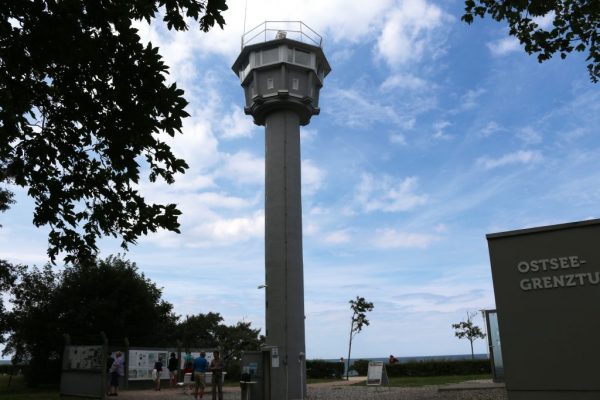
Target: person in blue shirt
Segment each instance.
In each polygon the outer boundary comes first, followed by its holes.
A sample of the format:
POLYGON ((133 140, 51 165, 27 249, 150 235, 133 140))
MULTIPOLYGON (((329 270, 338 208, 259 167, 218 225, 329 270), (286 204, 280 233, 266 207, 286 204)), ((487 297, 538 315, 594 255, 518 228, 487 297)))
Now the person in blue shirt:
POLYGON ((205 373, 208 367, 208 362, 205 357, 205 352, 201 352, 199 357, 194 360, 193 367, 195 383, 195 399, 202 398, 204 393, 205 385, 205 373))

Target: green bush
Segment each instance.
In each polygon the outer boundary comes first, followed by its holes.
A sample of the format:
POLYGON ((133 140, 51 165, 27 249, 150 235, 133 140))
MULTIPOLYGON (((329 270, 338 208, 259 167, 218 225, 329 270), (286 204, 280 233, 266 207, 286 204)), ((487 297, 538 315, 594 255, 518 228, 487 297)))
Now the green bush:
POLYGON ((489 360, 455 360, 449 361, 441 360, 439 361, 432 361, 412 362, 400 364, 386 365, 388 376, 398 377, 405 376, 431 376, 454 375, 463 375, 476 374, 491 373, 491 366, 489 360))
POLYGON ((344 363, 340 362, 332 362, 321 360, 307 360, 306 365, 307 374, 307 378, 316 379, 339 378, 343 375, 344 371, 344 363))
POLYGON ((13 366, 12 364, 2 364, 4 365, 0 365, 0 375, 4 374, 9 375, 16 375, 17 373, 20 369, 21 368, 17 366, 13 366))
POLYGON ((355 361, 350 365, 350 370, 355 370, 358 374, 360 376, 366 376, 368 371, 368 366, 369 360, 360 359, 355 361))
POLYGON ((225 372, 227 372, 227 374, 224 378, 228 381, 239 381, 241 378, 241 366, 239 361, 232 361, 227 364, 225 368, 225 372))
MULTIPOLYGON (((431 376, 456 375, 484 374, 491 373, 491 365, 489 360, 485 359, 477 360, 448 360, 426 361, 417 361, 390 365, 386 363, 386 370, 389 377, 408 377, 412 376, 416 377, 431 376)), ((354 362, 350 368, 357 371, 359 375, 363 376, 367 375, 369 361, 360 359, 354 362)))

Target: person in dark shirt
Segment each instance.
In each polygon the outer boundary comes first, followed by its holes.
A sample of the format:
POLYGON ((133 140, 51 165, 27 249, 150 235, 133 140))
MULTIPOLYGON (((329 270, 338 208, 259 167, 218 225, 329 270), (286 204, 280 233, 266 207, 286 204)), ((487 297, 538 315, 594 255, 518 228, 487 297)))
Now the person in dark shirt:
POLYGON ((168 363, 168 367, 170 379, 170 387, 175 387, 177 379, 177 373, 178 361, 175 355, 176 354, 172 352, 169 359, 168 363))

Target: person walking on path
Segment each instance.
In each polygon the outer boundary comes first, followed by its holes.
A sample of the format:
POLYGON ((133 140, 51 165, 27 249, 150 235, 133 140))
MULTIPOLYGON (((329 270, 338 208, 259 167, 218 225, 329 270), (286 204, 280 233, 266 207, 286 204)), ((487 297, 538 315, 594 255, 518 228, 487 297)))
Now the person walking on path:
POLYGON ((176 386, 178 361, 175 355, 176 354, 172 352, 169 359, 167 369, 168 367, 170 379, 170 387, 172 388, 176 386))
POLYGON ((124 376, 124 362, 122 357, 122 353, 119 351, 115 353, 115 358, 109 370, 110 376, 110 390, 107 396, 118 396, 118 392, 119 380, 121 376, 124 376))
POLYGON ((212 400, 216 400, 217 392, 218 389, 218 400, 223 400, 223 389, 222 385, 224 364, 222 359, 220 357, 219 351, 213 351, 213 359, 210 364, 209 369, 212 373, 212 400))
POLYGON ((195 385, 195 399, 202 398, 204 393, 205 387, 205 373, 209 365, 205 357, 205 352, 201 352, 199 357, 194 360, 193 366, 195 385))

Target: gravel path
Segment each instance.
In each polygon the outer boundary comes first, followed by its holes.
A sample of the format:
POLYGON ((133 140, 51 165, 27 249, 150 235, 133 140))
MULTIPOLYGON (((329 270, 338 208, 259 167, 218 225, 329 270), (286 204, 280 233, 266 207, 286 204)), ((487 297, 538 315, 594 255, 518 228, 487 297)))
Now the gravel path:
MULTIPOLYGON (((446 391, 438 392, 438 386, 432 386, 417 388, 392 388, 382 387, 348 386, 346 382, 336 383, 330 384, 317 384, 309 385, 307 400, 367 400, 371 399, 384 400, 507 400, 506 391, 502 389, 472 390, 446 391)), ((182 389, 164 389, 158 392, 151 390, 122 391, 116 399, 138 400, 155 399, 192 400, 193 396, 184 393, 182 389)), ((224 391, 224 400, 240 400, 240 389, 235 387, 226 387, 224 391)), ((203 399, 211 399, 210 390, 203 399)))

